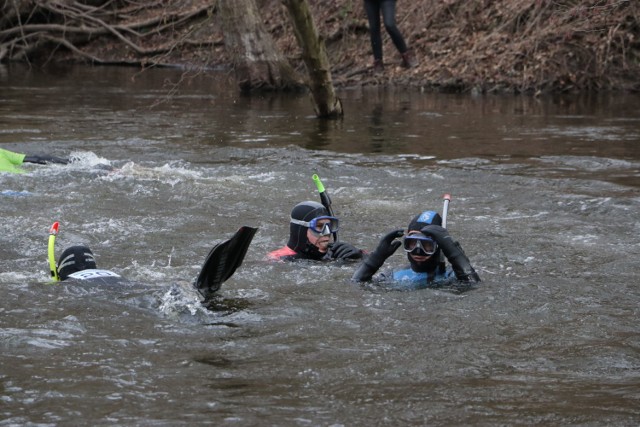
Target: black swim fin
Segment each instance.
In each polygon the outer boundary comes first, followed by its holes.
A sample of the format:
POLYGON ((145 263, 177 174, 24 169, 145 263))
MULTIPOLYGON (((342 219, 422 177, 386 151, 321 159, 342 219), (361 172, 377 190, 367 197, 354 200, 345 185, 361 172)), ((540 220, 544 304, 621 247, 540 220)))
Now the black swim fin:
POLYGON ((233 275, 237 268, 241 265, 252 240, 258 229, 253 227, 243 226, 229 239, 214 246, 209 253, 197 278, 194 285, 199 292, 206 300, 210 298, 218 291, 222 284, 233 275))

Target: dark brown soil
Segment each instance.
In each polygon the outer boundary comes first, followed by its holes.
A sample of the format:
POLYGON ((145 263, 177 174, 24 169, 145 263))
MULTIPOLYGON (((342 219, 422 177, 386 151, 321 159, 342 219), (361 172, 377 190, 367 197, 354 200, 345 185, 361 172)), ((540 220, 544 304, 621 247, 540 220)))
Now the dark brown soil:
MULTIPOLYGON (((401 0, 397 2, 397 22, 418 61, 418 67, 408 69, 402 68, 400 56, 385 33, 385 71, 381 76, 373 73, 367 23, 361 0, 310 0, 316 24, 327 45, 335 85, 339 87, 361 85, 393 85, 425 90, 468 92, 524 92, 528 93, 601 91, 606 90, 640 91, 640 0, 401 0)), ((138 64, 175 65, 188 68, 229 68, 229 60, 224 47, 224 38, 214 10, 210 6, 207 12, 198 14, 185 23, 140 39, 137 43, 149 50, 145 53, 135 52, 116 38, 100 37, 82 46, 82 51, 107 62, 138 64)), ((279 0, 258 0, 266 27, 279 47, 302 75, 306 74, 286 11, 279 0)), ((143 9, 130 19, 142 19, 142 14, 151 15, 213 4, 211 0, 173 1, 154 2, 159 7, 143 9)), ((77 53, 70 56, 76 59, 87 60, 77 53)))

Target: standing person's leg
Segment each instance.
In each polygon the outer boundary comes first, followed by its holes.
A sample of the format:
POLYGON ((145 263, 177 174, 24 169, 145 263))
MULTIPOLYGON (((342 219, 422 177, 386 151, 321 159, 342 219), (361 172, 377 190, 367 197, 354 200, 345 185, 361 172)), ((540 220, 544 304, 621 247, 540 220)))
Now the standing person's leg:
POLYGON ((387 32, 390 36, 395 46, 402 56, 403 60, 403 65, 408 68, 415 66, 416 64, 412 54, 408 48, 402 35, 396 24, 395 15, 396 17, 396 0, 381 0, 381 10, 384 24, 387 32))
POLYGON ((383 67, 383 54, 381 30, 380 11, 380 0, 364 0, 364 6, 367 16, 369 24, 370 39, 374 58, 374 71, 382 71, 383 67))
POLYGON ((396 24, 395 18, 396 12, 396 0, 381 0, 381 9, 384 25, 387 32, 390 36, 394 44, 400 53, 403 54, 408 50, 404 39, 396 24))

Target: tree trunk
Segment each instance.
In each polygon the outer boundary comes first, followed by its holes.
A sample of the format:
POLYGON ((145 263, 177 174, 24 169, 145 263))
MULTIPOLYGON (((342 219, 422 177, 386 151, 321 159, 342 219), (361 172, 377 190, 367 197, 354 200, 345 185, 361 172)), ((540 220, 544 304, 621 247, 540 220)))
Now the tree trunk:
POLYGON ((249 93, 258 90, 279 90, 300 89, 302 85, 288 61, 277 48, 271 36, 266 30, 260 17, 255 0, 218 0, 218 10, 224 34, 225 48, 230 55, 234 66, 237 81, 242 92, 249 93))
POLYGON ((335 93, 332 81, 329 62, 324 41, 318 34, 307 0, 282 0, 289 12, 298 42, 303 52, 302 56, 308 71, 311 91, 315 105, 316 115, 322 118, 336 118, 343 115, 342 103, 335 93))

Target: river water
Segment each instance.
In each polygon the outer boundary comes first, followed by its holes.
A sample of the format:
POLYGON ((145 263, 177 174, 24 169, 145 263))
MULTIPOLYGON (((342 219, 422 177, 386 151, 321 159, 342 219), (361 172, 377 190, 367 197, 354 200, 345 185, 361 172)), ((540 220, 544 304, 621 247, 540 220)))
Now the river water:
MULTIPOLYGON (((140 70, 114 67, 38 70, 13 66, 0 69, 0 148, 73 157, 71 165, 24 165, 25 174, 0 174, 0 296, 0 425, 135 425, 144 426, 213 425, 344 426, 363 425, 532 425, 631 426, 640 424, 640 290, 638 282, 640 187, 640 98, 628 95, 571 98, 475 97, 378 88, 339 90, 346 112, 343 121, 317 121, 307 95, 240 97, 226 75, 184 75, 177 70, 140 70), (265 254, 287 243, 289 211, 300 200, 319 200, 311 176, 319 173, 332 198, 335 212, 341 219, 340 238, 371 251, 385 232, 406 226, 412 216, 426 209, 441 210, 443 193, 452 194, 447 227, 465 250, 483 280, 480 288, 463 293, 429 289, 401 293, 350 283, 354 265, 275 264, 265 261, 265 254), (224 301, 219 311, 205 310, 189 289, 209 249, 244 224, 259 227, 244 263, 219 292, 224 301), (113 289, 48 283, 47 244, 49 226, 61 222, 56 251, 80 242, 91 246, 99 265, 130 278, 132 285, 113 289)), ((407 261, 400 250, 384 266, 401 266, 407 261)))

